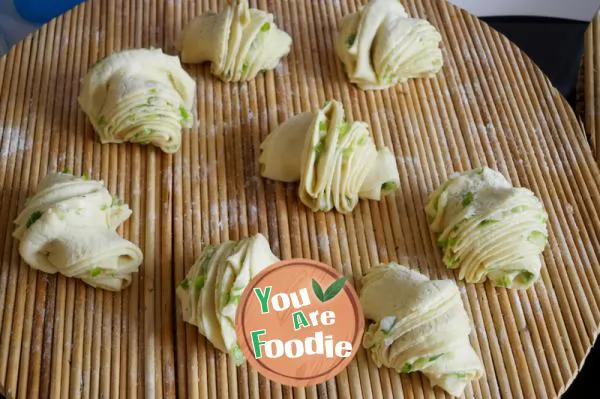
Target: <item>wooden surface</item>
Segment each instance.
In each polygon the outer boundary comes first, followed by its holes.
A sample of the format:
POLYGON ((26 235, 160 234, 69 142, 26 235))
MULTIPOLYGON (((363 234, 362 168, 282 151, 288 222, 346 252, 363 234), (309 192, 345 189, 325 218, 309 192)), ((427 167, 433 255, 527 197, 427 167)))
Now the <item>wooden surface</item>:
POLYGON ((185 22, 209 8, 217 10, 217 2, 92 0, 43 27, 0 60, 0 313, 0 389, 10 397, 189 397, 316 398, 444 397, 418 373, 400 375, 385 368, 378 370, 362 349, 350 366, 332 381, 307 389, 294 389, 271 383, 246 366, 238 368, 182 321, 173 291, 204 245, 263 232, 280 258, 307 257, 327 262, 353 279, 380 262, 399 261, 434 278, 453 278, 454 274, 444 268, 422 208, 428 194, 454 171, 487 165, 504 173, 514 184, 529 187, 542 199, 549 213, 550 246, 545 250, 542 278, 534 287, 524 292, 493 288, 490 284, 460 285, 466 308, 474 324, 473 344, 485 364, 486 376, 467 388, 467 398, 554 397, 563 392, 575 376, 598 332, 600 321, 599 169, 574 113, 538 69, 519 50, 475 18, 443 2, 434 0, 403 0, 410 14, 428 18, 442 32, 446 65, 438 77, 379 92, 363 92, 349 85, 333 49, 333 35, 341 16, 356 9, 359 1, 259 1, 257 6, 275 13, 277 23, 293 36, 293 50, 280 67, 251 82, 225 84, 210 75, 208 66, 187 67, 198 83, 197 125, 184 133, 182 149, 172 157, 146 145, 100 145, 76 101, 80 78, 96 60, 121 49, 154 46, 173 52, 173 40, 185 22), (81 282, 34 271, 21 262, 12 233, 12 222, 26 198, 46 173, 66 168, 106 181, 108 189, 122 196, 135 212, 121 232, 144 250, 145 261, 131 288, 116 294, 92 289, 81 282), (343 101, 350 119, 369 122, 378 145, 389 145, 396 154, 402 183, 398 194, 380 202, 362 201, 351 215, 312 213, 297 201, 297 187, 260 179, 258 166, 259 144, 268 132, 291 116, 318 106, 331 97, 343 101))

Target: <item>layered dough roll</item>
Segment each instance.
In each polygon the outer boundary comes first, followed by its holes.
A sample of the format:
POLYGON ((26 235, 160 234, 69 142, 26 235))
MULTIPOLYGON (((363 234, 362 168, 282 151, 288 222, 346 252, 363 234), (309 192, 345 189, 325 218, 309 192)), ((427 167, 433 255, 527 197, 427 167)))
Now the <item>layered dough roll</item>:
POLYGON ((428 378, 433 386, 438 385, 453 396, 461 396, 468 382, 480 378, 484 373, 483 365, 470 343, 471 323, 464 309, 458 288, 452 280, 429 280, 426 276, 394 263, 374 267, 363 277, 360 301, 366 318, 373 321, 365 333, 363 344, 369 351, 373 360, 378 367, 384 366, 392 368, 401 373, 420 371, 428 378))
POLYGON ((529 189, 513 187, 502 174, 486 167, 482 167, 453 176, 430 195, 425 209, 431 230, 438 234, 438 244, 444 252, 444 262, 447 267, 459 269, 459 278, 471 283, 477 283, 490 279, 494 285, 509 288, 528 288, 539 278, 541 266, 540 255, 547 243, 547 214, 540 200, 529 189))
POLYGON ((191 127, 193 123, 192 109, 194 102, 196 87, 195 81, 183 70, 177 57, 164 54, 161 49, 134 49, 113 54, 93 66, 82 81, 82 90, 79 97, 79 104, 90 120, 99 138, 102 143, 114 143, 131 142, 156 145, 166 153, 174 153, 180 149, 182 129, 191 127))
POLYGON ((59 272, 65 276, 79 278, 91 286, 113 291, 121 290, 130 284, 132 273, 137 272, 143 258, 141 250, 134 244, 120 237, 116 232, 116 228, 131 216, 131 210, 116 197, 109 193, 102 182, 76 177, 66 173, 48 174, 41 182, 36 194, 27 201, 24 208, 15 221, 16 227, 13 236, 20 241, 19 252, 27 264, 36 269, 52 274, 59 272))
POLYGON ((346 122, 342 104, 336 101, 330 101, 319 111, 304 113, 291 118, 272 132, 261 145, 262 152, 259 159, 262 176, 275 180, 290 182, 300 181, 299 196, 302 202, 314 211, 328 211, 335 207, 339 212, 347 213, 352 211, 360 198, 380 200, 382 196, 396 190, 400 183, 395 157, 388 148, 377 150, 365 122, 346 122))
POLYGON ((336 38, 335 49, 343 64, 350 81, 365 90, 387 88, 404 82, 411 78, 419 78, 432 77, 440 71, 443 65, 442 53, 439 47, 441 36, 434 26, 425 20, 410 18, 398 0, 373 0, 353 14, 345 15, 340 24, 340 29, 336 38))
POLYGON ((212 63, 211 72, 224 81, 245 81, 253 79, 260 71, 275 69, 281 58, 289 53, 292 41, 290 36, 275 25, 273 15, 257 9, 250 9, 247 0, 232 0, 221 13, 208 12, 191 21, 184 29, 181 34, 177 45, 181 53, 183 63, 202 63, 208 61, 212 63))
POLYGON ((229 241, 217 246, 209 246, 205 248, 201 255, 191 268, 186 277, 175 290, 181 304, 183 317, 185 321, 198 327, 200 333, 206 337, 216 348, 231 355, 236 365, 242 364, 245 360, 244 355, 238 345, 235 328, 235 321, 238 304, 243 291, 253 277, 269 266, 280 260, 271 252, 268 242, 262 234, 257 235, 238 241, 229 241))

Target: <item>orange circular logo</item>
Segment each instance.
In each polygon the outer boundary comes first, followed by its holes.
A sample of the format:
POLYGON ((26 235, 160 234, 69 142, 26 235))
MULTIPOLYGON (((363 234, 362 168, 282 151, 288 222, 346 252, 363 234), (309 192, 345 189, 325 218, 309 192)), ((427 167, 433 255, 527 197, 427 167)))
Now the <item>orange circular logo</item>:
POLYGON ((295 386, 307 386, 321 383, 335 376, 347 366, 358 351, 364 330, 364 318, 356 291, 342 275, 327 265, 315 261, 303 259, 292 259, 272 265, 256 276, 244 290, 236 315, 236 330, 239 344, 248 362, 266 377, 281 384, 295 386))

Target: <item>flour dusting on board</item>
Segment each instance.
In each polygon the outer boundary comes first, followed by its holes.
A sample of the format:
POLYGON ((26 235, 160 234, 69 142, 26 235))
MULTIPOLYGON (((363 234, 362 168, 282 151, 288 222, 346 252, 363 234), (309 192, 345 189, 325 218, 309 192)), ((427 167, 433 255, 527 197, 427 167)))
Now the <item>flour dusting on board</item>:
POLYGON ((28 136, 22 135, 19 128, 12 128, 2 127, 0 130, 0 137, 6 136, 10 137, 10 141, 3 146, 0 150, 0 158, 3 158, 15 155, 24 151, 29 150, 32 146, 32 139, 28 136), (15 140, 14 139, 16 135, 19 139, 15 140))

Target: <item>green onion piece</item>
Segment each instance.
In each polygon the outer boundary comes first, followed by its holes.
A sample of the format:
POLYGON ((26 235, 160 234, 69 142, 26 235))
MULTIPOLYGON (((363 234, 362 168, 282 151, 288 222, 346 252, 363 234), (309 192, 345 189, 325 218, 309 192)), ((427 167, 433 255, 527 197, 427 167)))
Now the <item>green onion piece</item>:
POLYGON ((354 43, 356 39, 356 33, 352 33, 346 40, 346 45, 349 47, 351 47, 354 43))
POLYGON ((398 187, 396 183, 394 182, 386 182, 382 184, 381 190, 386 192, 396 190, 398 187))
POLYGON ((201 275, 197 277, 194 282, 194 288, 197 290, 201 290, 203 287, 205 283, 205 276, 203 275, 201 275))
POLYGON ((179 109, 180 114, 183 121, 188 121, 190 118, 190 114, 187 109, 183 106, 180 106, 179 109))
POLYGON ((228 292, 224 293, 223 293, 221 297, 221 303, 228 303, 230 299, 230 293, 228 292))
POLYGON ((261 30, 262 32, 266 32, 266 31, 270 30, 270 23, 267 22, 265 23, 261 26, 261 30))
POLYGON ((119 206, 123 203, 121 199, 118 195, 114 194, 116 195, 112 195, 112 202, 111 206, 119 206))
POLYGON ((528 237, 528 241, 545 241, 546 239, 546 235, 542 232, 538 231, 534 231, 530 233, 528 237))
POLYGON ((239 302, 241 297, 242 296, 238 294, 238 295, 231 296, 229 302, 227 303, 234 304, 239 304, 239 302))
POLYGON ((65 167, 65 168, 62 169, 61 173, 64 174, 69 174, 71 173, 69 169, 65 167))
POLYGON ((440 358, 440 357, 444 355, 444 353, 442 353, 437 355, 436 355, 429 358, 429 362, 433 362, 440 358))
POLYGON ((487 225, 494 224, 499 222, 499 220, 491 219, 486 219, 481 222, 480 221, 479 227, 482 227, 487 225))
POLYGON ((509 288, 512 284, 512 281, 509 275, 504 275, 501 279, 495 282, 497 286, 505 288, 509 288))
POLYGON ((325 120, 321 120, 319 124, 319 130, 322 131, 327 131, 327 121, 325 120))
POLYGON ((455 265, 459 262, 459 257, 455 254, 444 260, 444 263, 449 267, 451 267, 455 265))
POLYGON ((402 373, 410 373, 412 371, 413 367, 414 366, 410 363, 407 363, 403 365, 400 371, 402 373))
POLYGON ((339 129, 339 138, 340 140, 345 137, 349 130, 350 124, 347 122, 345 121, 341 123, 339 129))
POLYGON ((518 206, 514 208, 510 211, 514 214, 515 213, 519 213, 524 211, 528 208, 525 206, 518 206))
POLYGON ((321 153, 322 153, 324 148, 324 144, 323 141, 320 141, 314 148, 315 156, 318 157, 319 157, 321 153))
POLYGON ((32 225, 39 219, 41 218, 42 214, 42 212, 40 211, 36 211, 31 215, 26 223, 26 228, 28 228, 32 225))
POLYGON ((518 277, 518 278, 522 284, 528 284, 535 278, 535 274, 531 272, 527 271, 523 271, 518 277))
POLYGON ((187 278, 185 279, 181 282, 179 286, 184 289, 187 290, 189 287, 189 281, 187 278))
POLYGON ((100 115, 97 122, 100 126, 104 125, 106 122, 105 117, 104 115, 100 115))
POLYGON ((97 266, 91 269, 90 269, 89 273, 91 276, 92 277, 96 277, 102 273, 102 268, 97 266))
POLYGON ((461 204, 463 207, 463 208, 468 206, 469 205, 473 202, 474 196, 472 192, 467 192, 463 198, 461 202, 461 204))

